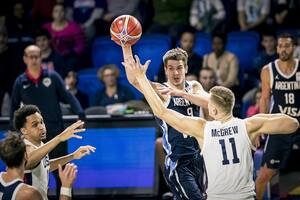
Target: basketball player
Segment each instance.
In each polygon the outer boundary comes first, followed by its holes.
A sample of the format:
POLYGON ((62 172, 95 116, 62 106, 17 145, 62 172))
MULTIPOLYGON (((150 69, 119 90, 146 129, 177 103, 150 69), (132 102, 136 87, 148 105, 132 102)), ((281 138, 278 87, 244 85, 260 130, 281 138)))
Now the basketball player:
MULTIPOLYGON (((42 196, 36 188, 26 184, 23 181, 25 166, 27 157, 25 144, 22 138, 17 134, 12 132, 7 134, 6 138, 0 141, 0 156, 7 166, 6 172, 0 172, 0 200, 43 200, 42 196)), ((60 200, 67 200, 71 199, 71 195, 63 191, 70 191, 74 181, 77 175, 77 167, 73 164, 67 164, 64 170, 59 165, 59 175, 62 182, 62 191, 60 196, 60 200)))
MULTIPOLYGON (((203 164, 203 159, 200 155, 200 151, 199 146, 195 138, 186 135, 179 132, 160 119, 156 120, 163 130, 163 147, 166 154, 164 176, 171 190, 177 199, 205 199, 206 182, 204 165, 203 164)), ((180 48, 176 48, 169 51, 164 55, 163 60, 165 72, 167 77, 167 81, 164 85, 181 91, 182 95, 183 96, 160 95, 166 107, 177 111, 185 115, 194 116, 199 116, 199 106, 207 106, 207 99, 194 98, 200 93, 204 92, 200 83, 193 81, 189 82, 185 80, 185 75, 187 72, 187 61, 188 57, 186 52, 180 48)), ((127 72, 125 67, 126 74, 129 81, 133 86, 140 90, 141 87, 136 80, 135 76, 127 72)), ((125 60, 132 56, 131 46, 129 45, 122 46, 124 60, 125 60)), ((155 83, 151 84, 156 87, 155 83)))
MULTIPOLYGON (((300 73, 299 60, 293 58, 293 55, 295 47, 292 36, 288 34, 283 34, 278 37, 277 46, 277 52, 280 58, 263 67, 261 74, 262 88, 262 95, 260 105, 260 112, 263 113, 283 113, 296 118, 300 121, 300 73)), ((266 185, 279 170, 285 168, 292 149, 293 144, 300 144, 300 133, 298 129, 294 134, 288 135, 269 135, 265 145, 262 165, 258 176, 256 182, 257 195, 258 199, 262 199, 266 185)), ((270 131, 265 132, 270 134, 270 131)))
POLYGON ((208 105, 209 113, 216 121, 207 121, 202 118, 198 117, 187 116, 166 107, 155 92, 145 75, 149 62, 142 66, 138 59, 134 60, 133 57, 129 57, 124 64, 128 73, 135 77, 139 84, 140 88, 154 113, 158 117, 180 132, 195 137, 202 149, 202 153, 205 163, 207 172, 208 182, 207 194, 209 199, 240 199, 255 199, 255 190, 253 178, 253 164, 251 148, 254 148, 255 137, 263 133, 269 131, 273 134, 281 133, 285 134, 293 132, 298 128, 299 124, 297 120, 284 114, 260 114, 244 120, 233 117, 232 111, 235 101, 234 95, 230 89, 220 86, 216 86, 209 90, 210 95, 208 105))
POLYGON ((80 159, 86 155, 90 154, 90 151, 94 152, 95 148, 91 146, 83 146, 79 148, 71 154, 61 157, 54 159, 49 160, 48 153, 52 150, 61 142, 63 142, 71 138, 82 138, 74 133, 82 132, 86 129, 77 129, 84 124, 82 121, 78 121, 70 126, 57 136, 45 144, 41 141, 46 138, 46 128, 43 119, 39 110, 36 106, 32 105, 25 105, 14 112, 14 118, 13 122, 16 130, 20 131, 24 137, 24 141, 26 145, 26 149, 28 156, 27 162, 25 168, 25 182, 33 186, 39 190, 44 199, 47 199, 47 195, 49 176, 49 172, 56 170, 58 167, 58 165, 64 165, 74 159, 80 159))

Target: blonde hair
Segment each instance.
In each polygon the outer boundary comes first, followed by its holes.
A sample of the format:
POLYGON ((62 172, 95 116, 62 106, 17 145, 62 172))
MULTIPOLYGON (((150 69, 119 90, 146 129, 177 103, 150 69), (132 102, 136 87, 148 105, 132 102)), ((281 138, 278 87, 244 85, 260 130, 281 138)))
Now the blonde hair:
POLYGON ((166 53, 163 57, 163 62, 165 67, 167 64, 168 60, 175 60, 179 61, 181 60, 183 61, 185 66, 187 66, 188 56, 187 52, 184 50, 180 48, 176 48, 172 49, 166 52, 166 53))
POLYGON ((225 87, 221 86, 216 86, 212 88, 211 88, 209 92, 211 94, 210 99, 223 111, 227 114, 228 113, 232 112, 233 107, 235 102, 235 97, 232 91, 229 89, 225 87))
POLYGON ((101 67, 100 68, 97 73, 98 78, 103 82, 104 75, 104 71, 108 69, 110 69, 112 71, 116 78, 120 77, 119 76, 119 72, 120 74, 119 70, 115 64, 107 64, 109 65, 105 65, 101 67))

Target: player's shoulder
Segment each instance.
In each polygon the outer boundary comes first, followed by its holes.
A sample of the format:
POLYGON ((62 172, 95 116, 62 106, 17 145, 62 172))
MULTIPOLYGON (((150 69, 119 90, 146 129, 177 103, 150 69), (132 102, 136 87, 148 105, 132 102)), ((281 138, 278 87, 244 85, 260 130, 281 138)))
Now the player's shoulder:
POLYGON ((42 200, 42 197, 38 190, 34 187, 26 184, 23 184, 18 192, 16 196, 16 200, 42 200))

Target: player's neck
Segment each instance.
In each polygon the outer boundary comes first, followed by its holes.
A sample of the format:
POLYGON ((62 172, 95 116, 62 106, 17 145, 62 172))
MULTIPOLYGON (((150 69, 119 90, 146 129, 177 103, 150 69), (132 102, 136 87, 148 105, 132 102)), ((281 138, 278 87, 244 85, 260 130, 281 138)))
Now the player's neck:
POLYGON ((233 118, 233 117, 232 113, 231 113, 224 115, 225 114, 221 114, 215 118, 216 120, 222 122, 220 123, 225 123, 233 118))
POLYGON ((170 87, 180 90, 184 90, 185 88, 185 81, 181 84, 176 86, 172 84, 172 83, 168 81, 167 83, 170 87))
POLYGON ((296 66, 296 61, 294 59, 290 59, 286 61, 279 60, 278 63, 279 65, 278 66, 281 71, 286 74, 288 74, 292 72, 296 66))
POLYGON ((38 147, 42 145, 42 142, 41 141, 37 141, 33 140, 32 139, 25 136, 25 139, 32 143, 34 145, 38 147))
POLYGON ((5 182, 9 182, 14 180, 17 179, 22 179, 23 181, 24 173, 24 165, 23 167, 17 168, 8 168, 6 173, 3 174, 5 175, 1 178, 3 178, 5 182))

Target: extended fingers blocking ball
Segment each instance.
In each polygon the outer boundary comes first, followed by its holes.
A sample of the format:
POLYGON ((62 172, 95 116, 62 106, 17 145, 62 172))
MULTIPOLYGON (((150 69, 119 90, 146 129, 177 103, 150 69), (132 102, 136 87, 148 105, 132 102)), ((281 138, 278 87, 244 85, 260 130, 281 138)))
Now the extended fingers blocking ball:
POLYGON ((136 43, 140 38, 142 34, 142 27, 139 21, 134 17, 130 15, 121 15, 114 20, 111 25, 110 30, 111 35, 111 39, 119 45, 123 45, 127 44, 132 45, 136 43))

